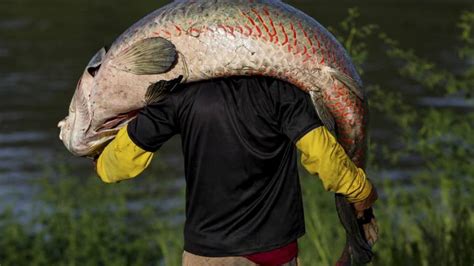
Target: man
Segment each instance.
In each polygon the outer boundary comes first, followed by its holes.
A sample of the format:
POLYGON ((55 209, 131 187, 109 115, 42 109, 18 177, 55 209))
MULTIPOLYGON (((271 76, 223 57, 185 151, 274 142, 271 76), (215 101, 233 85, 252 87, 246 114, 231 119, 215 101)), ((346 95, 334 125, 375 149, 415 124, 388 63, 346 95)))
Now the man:
POLYGON ((158 149, 175 134, 181 134, 185 162, 186 190, 186 219, 184 233, 185 241, 182 265, 296 265, 297 239, 305 233, 302 199, 297 169, 297 148, 302 154, 302 164, 310 173, 319 175, 326 190, 343 194, 361 212, 372 205, 376 198, 375 190, 363 171, 355 166, 335 139, 322 124, 315 111, 309 95, 289 83, 265 77, 233 77, 182 85, 157 102, 146 107, 139 114, 105 149, 97 160, 97 172, 104 182, 111 183, 135 177, 147 167, 158 149))

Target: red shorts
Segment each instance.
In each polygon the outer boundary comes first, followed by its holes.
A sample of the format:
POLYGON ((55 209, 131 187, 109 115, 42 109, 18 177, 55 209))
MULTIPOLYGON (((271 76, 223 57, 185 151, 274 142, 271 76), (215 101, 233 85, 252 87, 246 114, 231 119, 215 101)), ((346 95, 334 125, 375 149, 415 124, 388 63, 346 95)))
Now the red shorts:
POLYGON ((297 257, 298 249, 297 241, 295 241, 284 247, 276 249, 271 251, 249 255, 245 256, 246 258, 259 265, 266 266, 271 266, 282 265, 289 262, 297 257))

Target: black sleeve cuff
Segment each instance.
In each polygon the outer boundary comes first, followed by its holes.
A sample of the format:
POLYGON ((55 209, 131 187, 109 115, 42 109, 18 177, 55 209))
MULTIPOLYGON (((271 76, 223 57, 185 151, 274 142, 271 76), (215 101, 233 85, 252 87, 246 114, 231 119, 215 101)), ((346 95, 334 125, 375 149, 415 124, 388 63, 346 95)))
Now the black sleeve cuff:
POLYGON ((296 144, 296 142, 297 142, 308 133, 315 129, 320 127, 322 126, 321 123, 317 122, 312 124, 304 128, 297 134, 292 138, 291 137, 292 142, 296 144))
POLYGON ((135 145, 148 152, 152 152, 152 153, 156 152, 159 148, 150 146, 142 142, 135 136, 134 131, 135 123, 134 123, 136 120, 137 119, 133 120, 127 125, 127 133, 129 137, 135 145))

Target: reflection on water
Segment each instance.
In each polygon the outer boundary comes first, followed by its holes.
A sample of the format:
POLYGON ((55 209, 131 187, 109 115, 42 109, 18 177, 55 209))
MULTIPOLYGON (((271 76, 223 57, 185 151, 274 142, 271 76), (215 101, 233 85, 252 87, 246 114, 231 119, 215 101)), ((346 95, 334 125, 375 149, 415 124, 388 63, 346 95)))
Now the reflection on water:
MULTIPOLYGON (((167 1, 137 1, 132 5, 123 0, 84 1, 34 0, 1 0, 0 8, 0 199, 22 198, 27 200, 32 188, 28 183, 41 176, 45 165, 61 162, 71 167, 78 176, 93 174, 90 161, 71 157, 58 139, 57 122, 65 116, 76 83, 85 65, 97 48, 109 44, 136 20, 160 6, 167 1)), ((456 62, 451 62, 452 52, 450 48, 456 43, 455 22, 461 11, 469 6, 469 1, 437 1, 428 5, 420 2, 391 0, 364 2, 360 7, 364 22, 379 23, 384 30, 407 47, 413 47, 421 54, 454 67, 456 62)), ((288 1, 316 18, 324 25, 336 25, 344 16, 348 7, 354 6, 351 1, 288 1)), ((176 138, 164 146, 159 158, 177 169, 178 176, 182 176, 180 141, 176 138)), ((397 84, 393 74, 387 71, 384 62, 373 57, 366 78, 371 81, 384 79, 397 84)), ((445 99, 423 97, 419 99, 420 105, 449 106, 464 108, 473 108, 473 103, 461 102, 455 98, 445 99)), ((387 133, 375 117, 373 125, 374 137, 386 137, 387 133)), ((406 94, 421 95, 420 91, 406 89, 406 94)))
POLYGON ((469 109, 473 109, 474 107, 474 100, 468 100, 464 98, 452 97, 443 98, 429 97, 420 97, 419 101, 421 105, 435 107, 447 107, 456 108, 469 109))

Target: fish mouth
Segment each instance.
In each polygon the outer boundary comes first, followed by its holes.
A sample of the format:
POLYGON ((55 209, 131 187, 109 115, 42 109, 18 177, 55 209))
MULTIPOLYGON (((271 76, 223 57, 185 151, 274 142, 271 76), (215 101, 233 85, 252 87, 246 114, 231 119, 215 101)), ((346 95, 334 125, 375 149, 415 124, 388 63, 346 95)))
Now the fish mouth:
POLYGON ((79 128, 75 128, 74 125, 70 125, 71 120, 67 117, 58 123, 61 132, 60 132, 59 137, 69 151, 74 155, 80 157, 95 158, 101 153, 108 143, 114 139, 119 130, 124 127, 135 118, 140 110, 135 110, 130 112, 118 115, 105 121, 101 126, 94 130, 89 126, 89 130, 82 130, 79 128))
POLYGON ((63 133, 63 127, 64 129, 67 123, 68 117, 65 118, 58 123, 57 126, 60 130, 59 138, 62 142, 63 140, 63 136, 62 131, 63 133))
POLYGON ((135 110, 130 112, 121 114, 105 121, 96 131, 99 134, 107 133, 110 131, 119 130, 126 125, 137 116, 140 110, 135 110))
POLYGON ((95 134, 91 137, 89 143, 90 149, 89 149, 87 157, 97 157, 105 148, 115 137, 119 130, 120 130, 126 126, 137 116, 140 110, 135 110, 130 112, 122 114, 107 120, 99 128, 95 130, 95 134))

